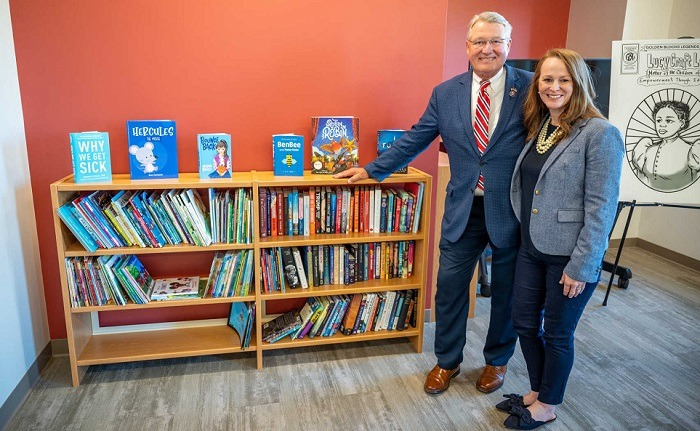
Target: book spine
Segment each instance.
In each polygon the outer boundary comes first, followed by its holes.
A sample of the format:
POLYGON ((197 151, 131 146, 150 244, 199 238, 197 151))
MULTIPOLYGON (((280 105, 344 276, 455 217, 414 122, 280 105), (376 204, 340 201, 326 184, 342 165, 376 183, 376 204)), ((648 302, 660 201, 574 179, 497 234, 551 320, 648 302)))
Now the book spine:
POLYGON ((293 247, 292 252, 297 269, 297 271, 301 287, 308 290, 309 286, 308 281, 305 272, 303 262, 301 257, 301 253, 297 247, 293 247))
POLYGON ((268 233, 268 192, 266 188, 260 188, 259 193, 259 199, 260 221, 260 237, 263 238, 267 237, 268 233))

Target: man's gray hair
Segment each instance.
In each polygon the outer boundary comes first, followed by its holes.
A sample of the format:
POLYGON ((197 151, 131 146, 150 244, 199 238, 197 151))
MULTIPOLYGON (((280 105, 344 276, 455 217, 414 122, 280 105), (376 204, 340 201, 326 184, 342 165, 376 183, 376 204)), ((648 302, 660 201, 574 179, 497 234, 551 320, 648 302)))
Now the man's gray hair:
POLYGON ((488 11, 477 14, 473 17, 469 23, 468 28, 467 36, 467 40, 469 40, 472 27, 478 22, 482 22, 499 24, 505 26, 505 38, 510 40, 512 29, 511 24, 501 15, 495 12, 488 11))

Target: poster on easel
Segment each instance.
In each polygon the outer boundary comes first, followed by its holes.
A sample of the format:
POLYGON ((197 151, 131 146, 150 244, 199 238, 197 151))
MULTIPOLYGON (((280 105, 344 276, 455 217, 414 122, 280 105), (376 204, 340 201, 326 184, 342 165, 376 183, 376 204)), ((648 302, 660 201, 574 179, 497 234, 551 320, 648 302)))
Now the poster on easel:
POLYGON ((621 180, 620 201, 630 201, 672 204, 700 204, 700 99, 700 39, 673 39, 663 40, 613 41, 611 76, 610 121, 621 130, 625 142, 626 152, 621 180))

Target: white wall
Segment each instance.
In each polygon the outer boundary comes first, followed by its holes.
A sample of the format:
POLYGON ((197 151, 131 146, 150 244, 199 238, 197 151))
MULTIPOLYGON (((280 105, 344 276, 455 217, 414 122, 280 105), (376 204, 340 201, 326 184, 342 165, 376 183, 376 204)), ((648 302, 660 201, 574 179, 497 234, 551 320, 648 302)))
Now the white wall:
MULTIPOLYGON (((700 0, 628 0, 623 33, 623 40, 632 39, 671 39, 683 36, 692 36, 700 38, 700 0)), ((636 236, 647 241, 690 257, 700 261, 700 209, 680 209, 657 207, 635 209, 635 214, 639 211, 640 215, 637 235, 627 235, 631 237, 636 236)))
POLYGON ((4 403, 41 352, 50 341, 44 298, 32 195, 15 54, 10 17, 9 0, 0 0, 0 196, 2 200, 0 207, 0 272, 2 281, 0 285, 0 344, 2 351, 0 358, 0 404, 4 403))

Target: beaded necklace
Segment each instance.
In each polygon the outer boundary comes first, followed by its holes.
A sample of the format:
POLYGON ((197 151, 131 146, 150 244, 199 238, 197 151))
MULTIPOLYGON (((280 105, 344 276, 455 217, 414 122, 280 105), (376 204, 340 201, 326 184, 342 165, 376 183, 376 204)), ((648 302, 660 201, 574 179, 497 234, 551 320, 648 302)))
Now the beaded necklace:
POLYGON ((543 154, 547 152, 550 148, 558 142, 563 132, 558 125, 548 138, 546 137, 549 124, 550 126, 551 117, 548 117, 546 121, 541 130, 538 136, 537 142, 535 147, 538 154, 543 154))

